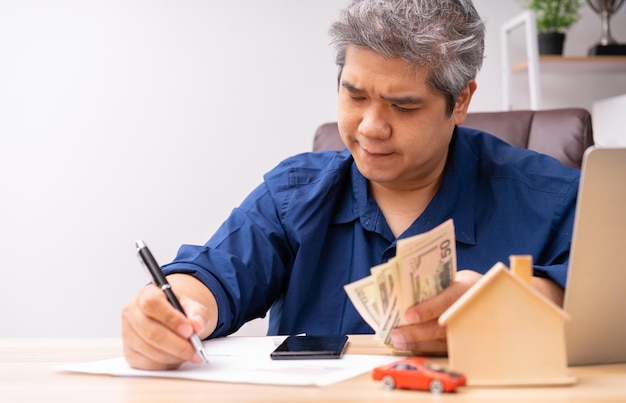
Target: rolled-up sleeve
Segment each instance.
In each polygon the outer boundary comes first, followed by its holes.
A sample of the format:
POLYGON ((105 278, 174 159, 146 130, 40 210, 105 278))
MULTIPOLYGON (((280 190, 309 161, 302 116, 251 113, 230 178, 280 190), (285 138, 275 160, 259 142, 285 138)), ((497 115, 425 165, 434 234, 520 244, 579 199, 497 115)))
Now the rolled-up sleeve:
POLYGON ((215 296, 218 306, 218 325, 211 337, 223 336, 232 333, 249 320, 264 316, 279 293, 293 255, 288 245, 275 203, 264 183, 249 195, 240 207, 236 208, 208 242, 204 246, 183 245, 173 262, 163 267, 165 274, 184 273, 193 275, 205 284, 215 296))

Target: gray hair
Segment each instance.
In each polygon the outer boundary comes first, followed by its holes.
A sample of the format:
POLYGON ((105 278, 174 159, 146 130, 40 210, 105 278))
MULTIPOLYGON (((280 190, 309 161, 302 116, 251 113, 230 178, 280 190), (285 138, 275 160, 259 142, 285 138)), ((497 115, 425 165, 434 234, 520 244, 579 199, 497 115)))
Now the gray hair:
POLYGON ((331 25, 330 32, 332 43, 337 51, 336 61, 340 69, 340 75, 344 65, 347 47, 351 45, 370 50, 388 58, 402 58, 416 68, 423 67, 427 69, 427 83, 447 96, 448 115, 452 113, 457 99, 470 80, 474 79, 483 62, 485 26, 470 0, 352 0, 348 7, 342 11, 338 20, 331 25))

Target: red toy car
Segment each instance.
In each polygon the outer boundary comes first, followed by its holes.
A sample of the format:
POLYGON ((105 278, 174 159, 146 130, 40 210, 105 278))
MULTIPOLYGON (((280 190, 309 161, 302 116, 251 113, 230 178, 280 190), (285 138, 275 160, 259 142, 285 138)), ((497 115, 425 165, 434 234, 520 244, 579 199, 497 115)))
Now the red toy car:
POLYGON ((409 357, 398 361, 375 368, 372 373, 373 380, 382 380, 385 389, 402 388, 422 390, 429 390, 434 393, 449 392, 455 392, 457 387, 466 385, 466 377, 462 374, 449 371, 421 357, 409 357))

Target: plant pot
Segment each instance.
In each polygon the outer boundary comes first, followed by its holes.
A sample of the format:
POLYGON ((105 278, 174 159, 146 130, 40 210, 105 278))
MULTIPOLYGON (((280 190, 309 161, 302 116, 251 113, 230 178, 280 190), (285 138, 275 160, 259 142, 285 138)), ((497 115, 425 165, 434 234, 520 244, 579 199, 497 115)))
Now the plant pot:
POLYGON ((565 34, 558 32, 549 32, 545 33, 538 33, 538 42, 539 54, 544 55, 563 55, 563 50, 565 38, 565 34))

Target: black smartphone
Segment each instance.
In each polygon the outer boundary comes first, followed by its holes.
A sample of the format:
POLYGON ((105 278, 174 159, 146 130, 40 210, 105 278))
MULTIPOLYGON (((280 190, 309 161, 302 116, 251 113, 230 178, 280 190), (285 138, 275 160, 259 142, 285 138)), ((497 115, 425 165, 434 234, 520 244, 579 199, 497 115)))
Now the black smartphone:
POLYGON ((309 359, 337 359, 341 357, 347 345, 348 335, 307 335, 297 336, 293 335, 287 337, 270 355, 271 359, 278 360, 309 359))

